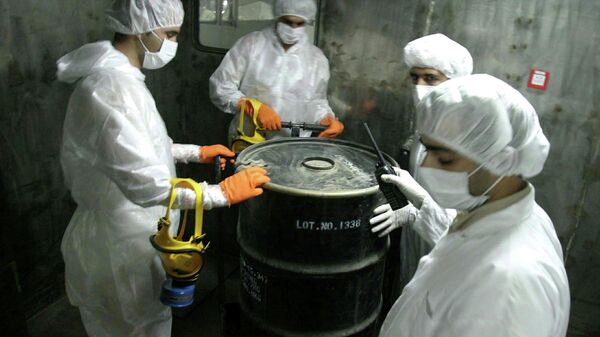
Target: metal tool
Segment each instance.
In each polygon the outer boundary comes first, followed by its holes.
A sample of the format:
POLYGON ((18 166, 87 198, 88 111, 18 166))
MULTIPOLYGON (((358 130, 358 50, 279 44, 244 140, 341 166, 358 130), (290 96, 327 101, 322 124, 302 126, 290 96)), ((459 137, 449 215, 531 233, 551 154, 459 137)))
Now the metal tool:
MULTIPOLYGON (((254 112, 252 119, 247 118, 245 110, 246 110, 246 104, 242 105, 240 113, 238 129, 236 129, 237 135, 231 142, 231 148, 235 153, 239 153, 248 146, 262 142, 266 140, 266 132, 270 132, 273 130, 266 130, 260 126, 257 118, 259 109, 263 105, 260 101, 253 99, 249 99, 254 112)), ((321 132, 327 129, 327 126, 318 124, 313 124, 301 122, 281 122, 281 128, 291 129, 291 137, 299 137, 301 130, 316 132, 321 132)))

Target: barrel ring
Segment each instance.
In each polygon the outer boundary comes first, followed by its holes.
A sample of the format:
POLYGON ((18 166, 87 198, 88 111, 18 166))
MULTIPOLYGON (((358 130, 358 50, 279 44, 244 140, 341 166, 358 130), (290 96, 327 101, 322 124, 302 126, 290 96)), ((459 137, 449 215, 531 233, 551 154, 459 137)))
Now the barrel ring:
POLYGON ((332 159, 323 157, 309 157, 305 159, 304 159, 301 164, 305 167, 309 169, 322 171, 326 170, 330 170, 334 168, 336 164, 332 159))

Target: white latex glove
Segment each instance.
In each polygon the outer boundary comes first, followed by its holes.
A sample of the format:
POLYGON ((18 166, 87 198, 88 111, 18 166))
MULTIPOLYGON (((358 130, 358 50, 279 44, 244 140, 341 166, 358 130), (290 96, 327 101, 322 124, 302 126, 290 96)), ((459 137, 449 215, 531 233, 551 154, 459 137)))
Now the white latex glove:
POLYGON ((418 209, 420 209, 424 198, 429 196, 426 190, 412 177, 408 171, 398 168, 394 167, 394 171, 396 172, 396 175, 391 175, 385 174, 380 177, 384 182, 391 183, 398 187, 408 200, 418 209))
POLYGON ((378 207, 374 210, 374 215, 370 220, 370 224, 374 226, 371 230, 373 233, 377 233, 380 238, 388 234, 397 228, 404 226, 414 221, 416 217, 416 209, 410 204, 402 208, 395 211, 392 210, 390 204, 385 204, 378 207))

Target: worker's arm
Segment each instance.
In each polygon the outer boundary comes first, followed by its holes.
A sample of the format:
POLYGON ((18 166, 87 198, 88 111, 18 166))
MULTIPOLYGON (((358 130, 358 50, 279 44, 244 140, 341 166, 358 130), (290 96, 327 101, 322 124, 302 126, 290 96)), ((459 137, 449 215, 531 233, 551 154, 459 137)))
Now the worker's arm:
POLYGON ((442 208, 434 201, 424 188, 419 185, 406 170, 398 168, 394 168, 396 175, 383 175, 382 179, 386 182, 394 184, 404 195, 410 203, 410 204, 398 210, 394 211, 389 207, 382 206, 375 210, 374 214, 370 221, 373 226, 372 232, 376 233, 381 236, 385 235, 395 229, 403 226, 410 225, 419 235, 424 240, 433 246, 437 243, 442 236, 446 233, 456 214, 456 211, 442 208))
POLYGON ((335 115, 329 104, 327 97, 328 84, 330 77, 330 71, 329 64, 327 59, 319 49, 318 52, 313 56, 315 59, 316 69, 312 75, 310 86, 311 93, 310 100, 308 104, 308 111, 314 114, 314 123, 319 124, 322 120, 328 116, 335 118, 335 115))
POLYGON ((146 130, 147 124, 142 114, 133 112, 138 112, 138 108, 127 97, 127 88, 121 88, 113 82, 111 78, 102 78, 98 81, 84 82, 80 88, 73 102, 78 108, 78 118, 72 122, 78 125, 67 126, 71 131, 65 142, 76 142, 76 155, 85 158, 93 168, 100 171, 109 178, 130 201, 141 206, 152 206, 160 204, 168 196, 172 174, 168 165, 160 156, 155 147, 157 140, 150 138, 150 131, 146 130), (111 81, 106 83, 102 81, 111 81))
MULTIPOLYGON (((93 167, 103 172, 121 191, 130 201, 144 207, 149 207, 162 204, 166 205, 171 185, 172 173, 156 151, 154 139, 150 139, 147 132, 140 126, 145 125, 145 121, 140 120, 140 114, 126 112, 135 111, 136 107, 127 105, 128 101, 119 99, 120 95, 115 95, 112 87, 99 85, 92 87, 84 87, 80 90, 89 90, 87 94, 76 95, 79 99, 80 118, 75 121, 78 125, 69 128, 77 131, 70 134, 70 139, 77 144, 78 154, 87 158, 91 158, 90 163, 93 167), (110 96, 112 100, 105 99, 110 96)), ((219 186, 203 184, 204 190, 204 209, 231 204, 219 186)), ((178 189, 178 205, 182 208, 193 208, 195 204, 195 195, 192 190, 178 189)), ((192 146, 186 148, 192 150, 194 157, 200 157, 199 151, 202 147, 192 146)), ((255 191, 250 191, 248 195, 254 195, 255 191)))
MULTIPOLYGON (((261 186, 270 181, 265 169, 257 167, 251 167, 240 171, 233 175, 227 178, 217 185, 210 185, 205 183, 201 183, 203 194, 203 209, 208 210, 213 208, 233 205, 259 195, 263 193, 261 186)), ((180 209, 192 209, 195 207, 196 195, 192 189, 184 188, 176 188, 176 198, 173 207, 180 209)), ((166 204, 167 200, 163 203, 166 204)))
POLYGON ((235 156, 235 153, 223 145, 218 144, 201 146, 192 144, 181 144, 173 143, 171 146, 171 151, 176 163, 185 163, 192 162, 208 164, 214 162, 215 157, 220 156, 221 166, 223 169, 226 163, 226 158, 235 156))
POLYGON ((429 196, 423 199, 421 208, 417 210, 415 218, 411 225, 413 230, 418 233, 421 238, 433 246, 444 236, 455 217, 457 213, 457 211, 453 209, 445 209, 440 206, 429 196))
POLYGON ((337 119, 329 104, 327 97, 328 82, 330 77, 329 65, 328 61, 321 51, 319 49, 313 56, 315 59, 316 68, 309 83, 308 89, 313 91, 306 110, 314 115, 314 122, 318 124, 327 126, 327 129, 323 131, 319 134, 319 137, 332 138, 339 136, 344 130, 344 126, 342 122, 337 119))
POLYGON ((226 113, 233 114, 238 113, 240 100, 245 96, 240 90, 240 85, 248 64, 253 42, 253 35, 249 34, 239 39, 227 53, 219 66, 209 79, 210 98, 214 105, 226 113))

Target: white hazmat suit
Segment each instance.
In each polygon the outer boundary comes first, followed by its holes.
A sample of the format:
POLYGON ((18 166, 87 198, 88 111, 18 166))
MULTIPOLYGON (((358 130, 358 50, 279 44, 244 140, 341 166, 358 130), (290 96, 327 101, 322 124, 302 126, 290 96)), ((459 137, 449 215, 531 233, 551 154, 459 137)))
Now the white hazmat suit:
MULTIPOLYGON (((545 212, 536 204, 533 185, 527 184, 526 188, 507 197, 487 203, 469 212, 460 213, 450 227, 447 234, 440 239, 431 252, 421 260, 416 273, 388 314, 382 326, 380 335, 385 337, 414 336, 424 337, 443 336, 469 337, 474 336, 560 337, 566 335, 570 304, 568 283, 561 248, 551 221, 545 212)), ((540 127, 535 111, 518 92, 499 80, 487 75, 473 75, 448 81, 436 87, 418 106, 418 131, 477 163, 483 163, 484 168, 499 176, 519 175, 525 177, 532 177, 540 172, 548 155, 549 145, 540 127)))
POLYGON ((170 178, 176 176, 173 157, 171 153, 171 141, 151 95, 144 83, 144 75, 129 63, 128 59, 106 41, 87 45, 59 60, 59 80, 70 82, 80 79, 72 95, 64 124, 61 160, 66 182, 77 207, 62 240, 61 249, 65 263, 66 291, 72 304, 79 307, 86 330, 89 336, 169 336, 171 329, 171 310, 158 300, 165 274, 157 254, 148 239, 156 230, 157 220, 164 215, 165 207, 158 205, 167 198, 170 187, 170 178))
MULTIPOLYGON (((406 285, 410 280, 416 271, 420 258, 429 253, 434 245, 445 233, 456 214, 456 210, 441 208, 431 197, 425 196, 419 209, 411 205, 407 207, 410 211, 410 221, 402 227, 400 247, 401 271, 401 285, 406 285)), ((450 79, 470 75, 473 68, 473 61, 469 52, 466 48, 441 33, 421 37, 410 42, 404 47, 404 61, 409 68, 415 67, 430 68, 436 69, 450 79)), ((417 178, 419 165, 424 158, 424 147, 420 142, 417 135, 412 135, 406 146, 410 147, 409 171, 413 177, 417 178)))
MULTIPOLYGON (((156 232, 158 219, 164 215, 166 208, 160 205, 166 201, 171 186, 170 179, 176 177, 175 160, 199 162, 200 148, 195 145, 174 144, 167 134, 165 125, 144 82, 145 77, 140 70, 132 65, 124 54, 114 48, 108 40, 88 44, 62 57, 57 63, 59 81, 77 84, 70 100, 64 123, 61 161, 66 184, 78 206, 64 234, 61 246, 65 267, 66 291, 72 304, 79 307, 83 323, 89 336, 98 337, 165 337, 171 334, 171 309, 160 302, 159 297, 162 283, 166 276, 157 253, 148 240, 156 232)), ((148 0, 144 1, 117 1, 109 14, 122 18, 122 26, 117 25, 114 18, 109 23, 115 30, 128 34, 136 34, 149 29, 180 26, 183 20, 183 9, 180 0, 148 0), (129 15, 116 15, 119 9, 129 11, 129 15)), ((227 205, 227 200, 218 186, 204 184, 204 208, 227 205)), ((189 189, 178 189, 177 208, 192 208, 195 202, 195 195, 189 189)), ((172 212, 172 222, 177 225, 179 216, 178 212, 172 212)))
MULTIPOLYGON (((327 88, 330 75, 328 61, 320 49, 310 43, 305 33, 300 40, 285 51, 273 25, 260 31, 250 33, 239 39, 225 56, 219 67, 210 78, 210 96, 213 103, 221 110, 227 113, 236 115, 229 128, 230 139, 236 136, 236 131, 239 121, 237 104, 242 97, 254 98, 269 105, 284 122, 302 122, 318 124, 327 115, 334 116, 327 99, 327 88)), ((275 17, 290 15, 298 16, 310 22, 315 18, 316 8, 312 0, 289 1, 278 1, 275 6, 275 17)), ((278 132, 268 132, 266 137, 289 136, 290 131, 284 129, 278 132)), ((309 131, 301 131, 301 137, 311 136, 309 131)))

